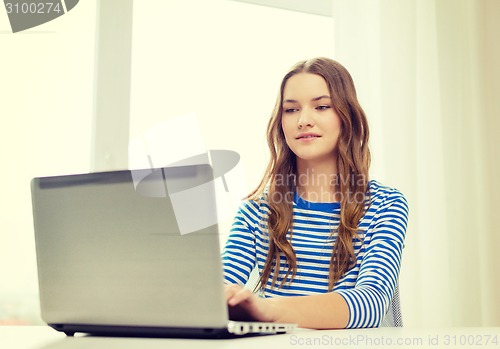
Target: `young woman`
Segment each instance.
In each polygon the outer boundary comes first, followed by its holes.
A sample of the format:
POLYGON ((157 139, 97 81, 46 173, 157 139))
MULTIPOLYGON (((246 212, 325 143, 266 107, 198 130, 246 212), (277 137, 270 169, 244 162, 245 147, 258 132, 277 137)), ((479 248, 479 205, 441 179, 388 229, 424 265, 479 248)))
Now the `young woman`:
POLYGON ((259 186, 240 206, 223 253, 226 297, 231 313, 256 320, 298 323, 302 327, 322 329, 376 327, 380 325, 388 312, 397 286, 408 215, 407 201, 400 192, 369 179, 370 152, 368 147, 369 133, 366 117, 357 99, 353 81, 347 70, 336 61, 326 58, 316 58, 297 63, 283 78, 275 107, 268 125, 268 140, 271 156, 266 172, 259 186), (258 269, 260 279, 254 293, 244 287, 254 267, 258 269))

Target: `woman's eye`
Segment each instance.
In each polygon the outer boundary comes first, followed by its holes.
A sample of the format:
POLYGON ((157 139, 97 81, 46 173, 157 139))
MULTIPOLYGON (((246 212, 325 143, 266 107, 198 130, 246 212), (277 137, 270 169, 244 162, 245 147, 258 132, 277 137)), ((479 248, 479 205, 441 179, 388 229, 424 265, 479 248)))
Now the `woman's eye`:
POLYGON ((331 108, 331 106, 326 105, 322 105, 315 108, 318 110, 326 110, 331 108))
POLYGON ((296 108, 285 108, 284 111, 286 113, 292 113, 298 111, 298 109, 296 108))

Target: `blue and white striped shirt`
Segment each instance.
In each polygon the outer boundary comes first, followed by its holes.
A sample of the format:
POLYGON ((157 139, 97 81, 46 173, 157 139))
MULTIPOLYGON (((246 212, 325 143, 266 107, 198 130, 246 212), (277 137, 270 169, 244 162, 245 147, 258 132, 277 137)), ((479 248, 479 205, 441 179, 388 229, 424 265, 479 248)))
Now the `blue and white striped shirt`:
MULTIPOLYGON (((353 240, 356 257, 356 265, 345 274, 334 286, 333 292, 341 294, 348 304, 350 316, 347 328, 379 327, 388 309, 397 284, 408 217, 408 205, 403 195, 395 189, 383 186, 374 180, 369 182, 370 203, 367 211, 359 224, 361 241, 353 240)), ((310 295, 328 292, 329 265, 340 219, 340 202, 316 203, 305 201, 295 193, 293 205, 293 237, 291 242, 297 258, 297 270, 294 279, 280 288, 271 286, 272 272, 266 287, 260 294, 265 297, 310 295)), ((256 267, 262 274, 269 246, 267 220, 269 209, 266 199, 263 195, 259 200, 248 200, 243 201, 236 216, 223 252, 223 261, 225 282, 229 284, 235 283, 243 286, 248 280, 250 273, 256 267)), ((278 281, 286 275, 286 264, 282 263, 278 281)))

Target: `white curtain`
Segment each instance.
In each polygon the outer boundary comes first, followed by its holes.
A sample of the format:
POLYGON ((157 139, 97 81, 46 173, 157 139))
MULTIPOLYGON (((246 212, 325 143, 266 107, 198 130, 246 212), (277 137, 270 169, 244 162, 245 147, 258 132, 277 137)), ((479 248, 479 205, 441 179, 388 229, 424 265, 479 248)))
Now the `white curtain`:
POLYGON ((372 177, 401 190, 410 203, 410 218, 400 280, 404 321, 406 326, 500 326, 500 301, 496 291, 500 288, 500 258, 497 251, 500 246, 500 237, 495 218, 500 214, 498 177, 500 173, 497 151, 498 147, 500 104, 500 67, 499 23, 495 18, 500 12, 500 2, 493 0, 334 0, 335 44, 335 57, 351 71, 357 87, 358 95, 370 121, 373 158, 372 177))

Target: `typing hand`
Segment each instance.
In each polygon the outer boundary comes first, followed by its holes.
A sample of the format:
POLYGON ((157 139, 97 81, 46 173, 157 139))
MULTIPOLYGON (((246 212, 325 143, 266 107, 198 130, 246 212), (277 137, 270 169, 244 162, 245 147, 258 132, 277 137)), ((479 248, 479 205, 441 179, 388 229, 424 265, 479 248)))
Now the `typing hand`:
POLYGON ((225 285, 224 291, 229 310, 229 316, 231 320, 242 321, 258 321, 271 322, 275 321, 275 317, 273 314, 274 307, 269 300, 260 298, 247 289, 235 284, 230 285, 225 285))

